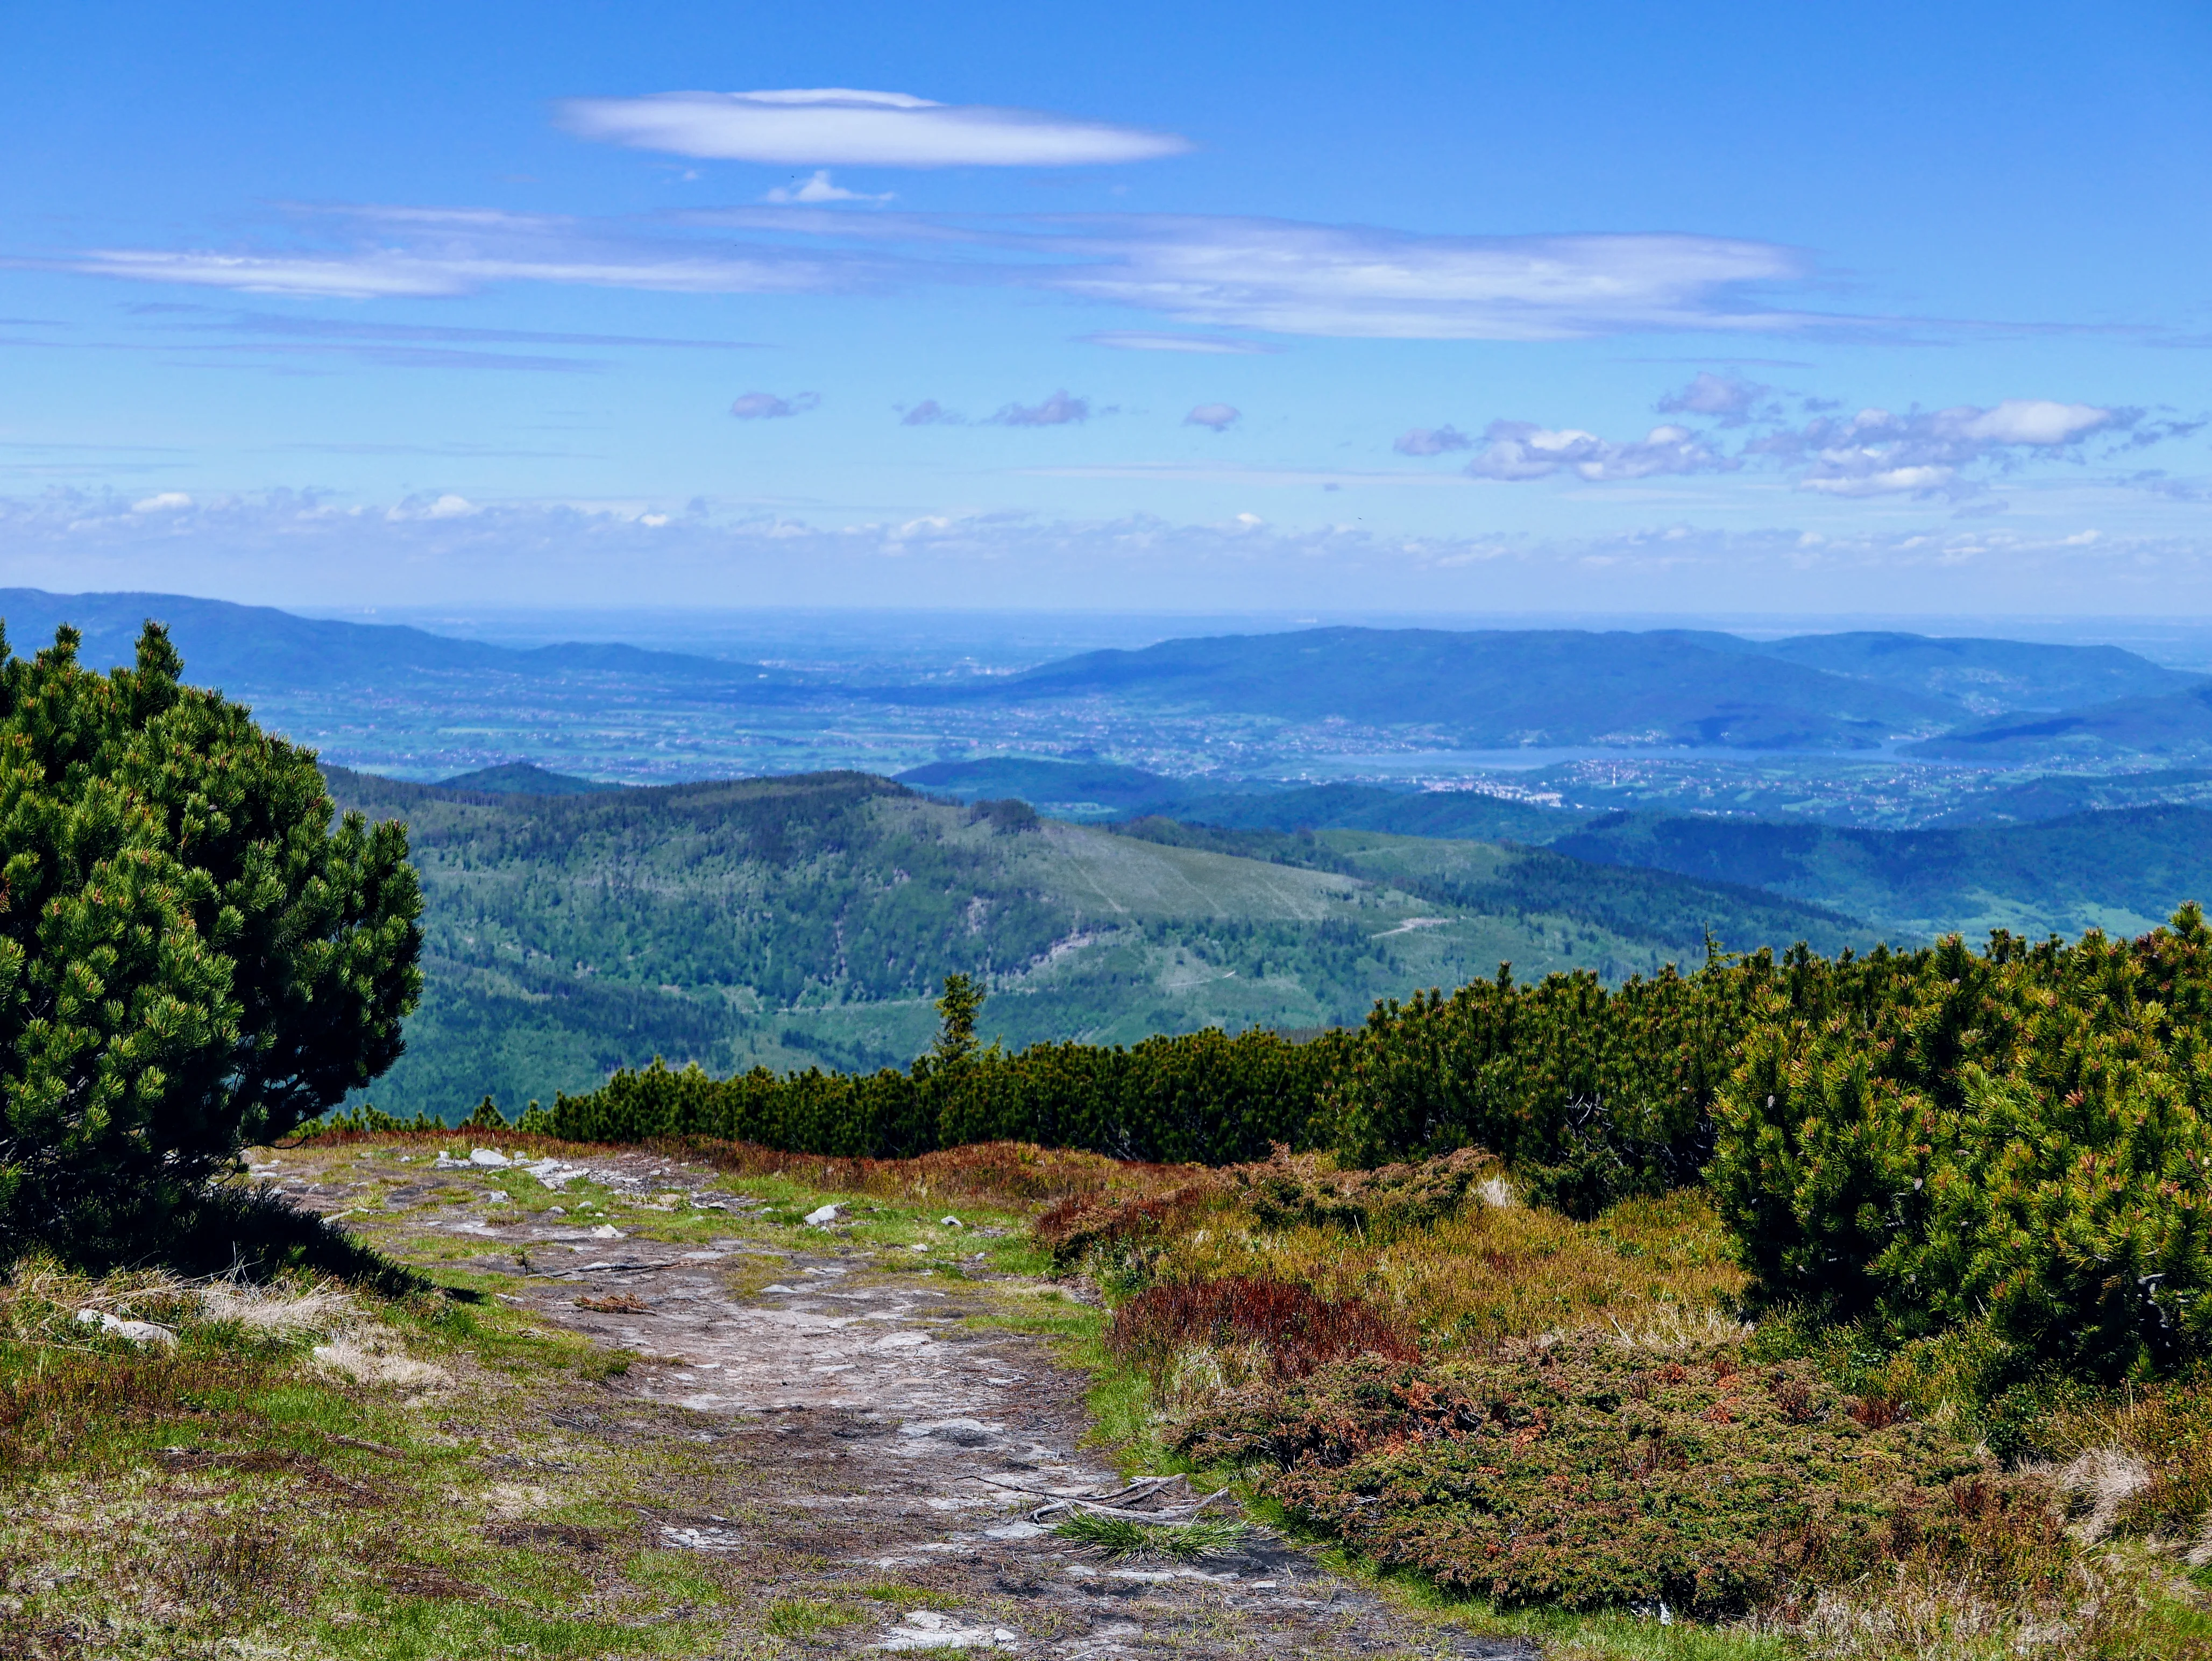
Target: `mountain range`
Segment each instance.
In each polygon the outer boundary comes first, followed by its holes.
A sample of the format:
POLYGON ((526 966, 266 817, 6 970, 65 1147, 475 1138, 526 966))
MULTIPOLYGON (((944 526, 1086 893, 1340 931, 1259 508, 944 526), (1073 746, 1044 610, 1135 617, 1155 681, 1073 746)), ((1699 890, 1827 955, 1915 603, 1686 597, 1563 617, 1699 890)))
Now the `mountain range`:
POLYGON ((942 688, 940 699, 1006 704, 1115 698, 1167 709, 1430 730, 1444 744, 1486 749, 1595 744, 1781 749, 1863 749, 1902 737, 1933 737, 1993 712, 2045 711, 2122 698, 2153 703, 2185 694, 2204 681, 2115 648, 1868 633, 1796 637, 1767 643, 1701 632, 1475 631, 1333 627, 1284 633, 1172 640, 1142 649, 1097 651, 981 684, 942 688))
POLYGON ((152 593, 65 594, 0 589, 0 613, 15 650, 36 650, 65 621, 82 630, 82 658, 96 668, 126 661, 145 618, 167 622, 192 679, 286 712, 288 700, 400 700, 434 716, 441 697, 490 705, 552 696, 571 718, 580 697, 601 715, 651 699, 720 710, 801 705, 893 711, 907 729, 1004 720, 1007 712, 1054 712, 1071 718, 1107 705, 1134 722, 1179 714, 1380 733, 1437 748, 1603 747, 1853 754, 1902 743, 1923 759, 2012 763, 2212 757, 2212 682, 2116 648, 1856 632, 1760 641, 1714 632, 1326 628, 1164 641, 1146 648, 1088 652, 1012 673, 869 678, 601 643, 514 648, 446 637, 410 627, 302 618, 275 609, 152 593))

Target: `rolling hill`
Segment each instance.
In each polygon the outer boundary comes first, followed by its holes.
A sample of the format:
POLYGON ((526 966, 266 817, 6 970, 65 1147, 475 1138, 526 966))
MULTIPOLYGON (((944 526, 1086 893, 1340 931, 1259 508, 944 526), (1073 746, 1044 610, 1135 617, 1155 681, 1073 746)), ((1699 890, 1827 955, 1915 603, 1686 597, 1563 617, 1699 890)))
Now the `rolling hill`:
POLYGON ((1553 842, 1553 851, 1582 861, 1668 870, 1695 878, 1739 882, 1859 917, 1893 939, 1922 939, 1957 930, 1972 937, 1997 926, 2032 935, 2076 934, 2091 926, 2131 936, 2165 920, 2186 900, 2212 900, 2212 812, 2190 806, 2159 805, 2082 813, 2017 825, 1913 831, 1876 831, 1736 820, 1621 814, 1598 820, 1553 842))
POLYGON ((1591 815, 1583 810, 1543 807, 1474 790, 1418 791, 1347 784, 1279 788, 1257 785, 1233 790, 1201 779, 1177 779, 1139 769, 1104 764, 994 757, 933 763, 900 773, 898 781, 963 802, 1003 797, 1019 797, 1053 816, 1084 821, 1109 821, 1154 816, 1237 829, 1358 828, 1408 835, 1544 842, 1574 828, 1591 815))
POLYGON ((27 655, 52 643, 56 627, 65 623, 81 630, 81 660, 99 670, 131 662, 137 637, 149 618, 167 625, 193 682, 244 694, 272 690, 288 693, 460 675, 492 675, 528 681, 559 680, 580 675, 622 676, 756 694, 810 684, 805 677, 741 664, 612 644, 566 644, 521 650, 435 634, 410 627, 306 618, 273 608, 151 592, 118 592, 73 595, 18 588, 0 590, 0 611, 12 650, 27 655))
POLYGON ((1964 725, 1912 745, 1907 753, 1921 757, 1993 765, 2095 763, 2150 757, 2169 760, 2212 759, 2212 684, 2160 695, 2124 698, 2051 714, 1998 716, 1964 725))
POLYGON ((488 1089, 507 1107, 596 1084, 611 1067, 663 1056, 716 1066, 902 1064, 927 1043, 940 977, 955 968, 987 976, 994 990, 984 1034, 1018 1045, 1054 1036, 1121 1040, 1210 1024, 1303 1028, 1358 1021, 1375 998, 1487 975, 1509 959, 1524 976, 1585 965, 1614 978, 1702 956, 1708 926, 1732 947, 1810 938, 1826 948, 1871 937, 1823 909, 1655 871, 1607 870, 1501 846, 1346 833, 1316 855, 1293 835, 1231 848, 1056 822, 1019 809, 936 803, 890 780, 852 773, 555 796, 438 789, 328 769, 340 805, 407 820, 426 900, 426 999, 408 1026, 408 1052, 374 1093, 386 1111, 463 1112, 488 1089))
POLYGON ((1929 637, 1893 632, 1844 632, 1753 642, 1723 634, 1690 633, 1679 637, 1719 650, 1735 651, 1949 700, 1979 717, 2026 710, 2051 711, 2126 698, 2163 694, 2203 684, 2203 676, 2163 667, 2118 647, 2073 646, 1966 637, 1929 637))
POLYGON ((1766 658, 1752 650, 1717 649, 1687 634, 1530 630, 1467 632, 1333 627, 1278 634, 1167 641, 1142 650, 1094 652, 991 682, 946 689, 947 700, 1013 704, 1108 698, 1207 712, 1424 729, 1454 744, 1477 748, 1608 743, 1803 749, 1866 748, 1897 735, 1943 730, 1966 713, 1955 700, 1766 658))

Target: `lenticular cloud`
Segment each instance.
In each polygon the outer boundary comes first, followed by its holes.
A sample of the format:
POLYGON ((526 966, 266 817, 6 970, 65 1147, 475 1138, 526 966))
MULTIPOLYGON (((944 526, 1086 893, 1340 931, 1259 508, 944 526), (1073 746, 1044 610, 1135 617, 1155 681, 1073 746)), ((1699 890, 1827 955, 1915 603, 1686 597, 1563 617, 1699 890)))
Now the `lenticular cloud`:
POLYGON ((820 167, 1071 166, 1144 161, 1182 153, 1190 144, 1180 136, 1017 109, 942 104, 902 94, 828 88, 726 93, 671 92, 632 98, 573 100, 561 107, 564 124, 581 136, 701 158, 820 167))

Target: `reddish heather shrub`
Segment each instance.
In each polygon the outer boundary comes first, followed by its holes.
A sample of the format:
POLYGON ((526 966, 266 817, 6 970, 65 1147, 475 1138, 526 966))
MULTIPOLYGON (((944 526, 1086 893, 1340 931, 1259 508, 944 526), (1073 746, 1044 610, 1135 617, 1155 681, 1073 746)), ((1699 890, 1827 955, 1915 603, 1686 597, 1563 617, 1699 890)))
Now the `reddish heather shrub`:
POLYGON ((1055 1266, 1064 1273, 1081 1264, 1097 1251, 1108 1251, 1123 1258, 1134 1257, 1140 1272, 1151 1254, 1175 1236, 1190 1228, 1202 1213, 1222 1202, 1225 1190, 1216 1173, 1200 1172, 1185 1183, 1162 1192, 1121 1197, 1094 1193, 1074 1195, 1044 1211, 1032 1228, 1036 1239, 1053 1252, 1055 1266))
POLYGON ((1123 1195, 1146 1194, 1188 1179, 1200 1168, 1122 1161, 1081 1150, 1044 1149, 1030 1143, 1001 1142, 963 1144, 904 1159, 848 1158, 794 1153, 745 1143, 684 1137, 656 1141, 650 1146, 673 1157, 694 1159, 743 1175, 777 1175, 830 1189, 903 1198, 965 1198, 1018 1210, 1042 1205, 1049 1216, 1074 1205, 1115 1204, 1123 1195))
POLYGON ((1141 1271, 1150 1253, 1212 1209, 1242 1207, 1261 1228, 1284 1229, 1303 1226, 1339 1228, 1367 1238, 1428 1225, 1457 1212, 1475 1185, 1498 1170, 1493 1155, 1467 1148, 1416 1165, 1391 1165, 1371 1170, 1338 1170, 1320 1155, 1295 1154, 1278 1143, 1270 1160, 1207 1170, 1198 1167, 1149 1167, 1182 1177, 1175 1186, 1109 1195, 1095 1191, 1073 1195, 1038 1218, 1035 1232, 1065 1271, 1102 1248, 1138 1259, 1132 1266, 1141 1271))
POLYGON ((1587 1334, 1552 1343, 1504 1345, 1486 1358, 1413 1365, 1370 1354, 1256 1384, 1200 1413, 1177 1437, 1178 1450, 1202 1462, 1273 1466, 1262 1490, 1382 1564, 1408 1567, 1498 1603, 1593 1609, 1666 1602, 1683 1612, 1723 1616, 1896 1562, 1911 1562, 2013 1590, 2065 1572, 2072 1555, 2048 1479, 2002 1473, 1956 1428, 1905 1419, 1873 1428, 1804 1361, 1753 1370, 1717 1344, 1655 1365, 1649 1353, 1587 1334))
POLYGON ((1323 1365, 1365 1354, 1400 1363, 1413 1360, 1415 1348, 1373 1308, 1359 1300, 1330 1303, 1302 1287, 1267 1279, 1237 1277, 1216 1282, 1156 1286, 1146 1289, 1116 1310, 1105 1341, 1115 1355, 1147 1372, 1158 1385, 1179 1355, 1194 1347, 1218 1350, 1259 1345, 1267 1355, 1267 1375, 1276 1379, 1300 1379, 1323 1365))

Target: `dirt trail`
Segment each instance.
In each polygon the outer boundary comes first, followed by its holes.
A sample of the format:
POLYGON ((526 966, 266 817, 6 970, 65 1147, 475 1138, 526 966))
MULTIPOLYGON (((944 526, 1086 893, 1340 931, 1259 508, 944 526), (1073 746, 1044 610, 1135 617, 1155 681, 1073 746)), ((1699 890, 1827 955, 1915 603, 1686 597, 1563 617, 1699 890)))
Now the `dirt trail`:
MULTIPOLYGON (((287 1154, 264 1176, 404 1256, 401 1232, 485 1237, 486 1251, 463 1266, 510 1277, 510 1296, 551 1321, 640 1358, 601 1389, 602 1399, 660 1408, 669 1434, 709 1444, 743 1474, 742 1503, 717 1514, 677 1494, 656 1521, 662 1546, 741 1558, 817 1597, 893 1580, 942 1593, 932 1603, 814 1634, 811 1647, 848 1652, 991 1647, 1060 1657, 1402 1654, 1532 1658, 1533 1644, 1480 1639, 1398 1610, 1261 1529, 1241 1547, 1190 1563, 1115 1563, 1082 1551, 1026 1514, 1055 1498, 1109 1495, 1122 1483, 1083 1442, 1085 1379, 1055 1366, 1042 1342, 969 1322, 1025 1283, 964 1284, 884 1268, 873 1253, 841 1243, 833 1229, 808 1230, 804 1251, 731 1237, 681 1246, 496 1206, 428 1207, 453 1187, 480 1191, 482 1171, 428 1168, 417 1143, 412 1163, 395 1163, 399 1150, 349 1150, 343 1177, 321 1155, 287 1154)), ((629 1153, 588 1161, 588 1179, 627 1194, 692 1194, 742 1213, 748 1201, 708 1190, 713 1173, 629 1153)), ((596 1414, 562 1422, 590 1434, 596 1414)))

